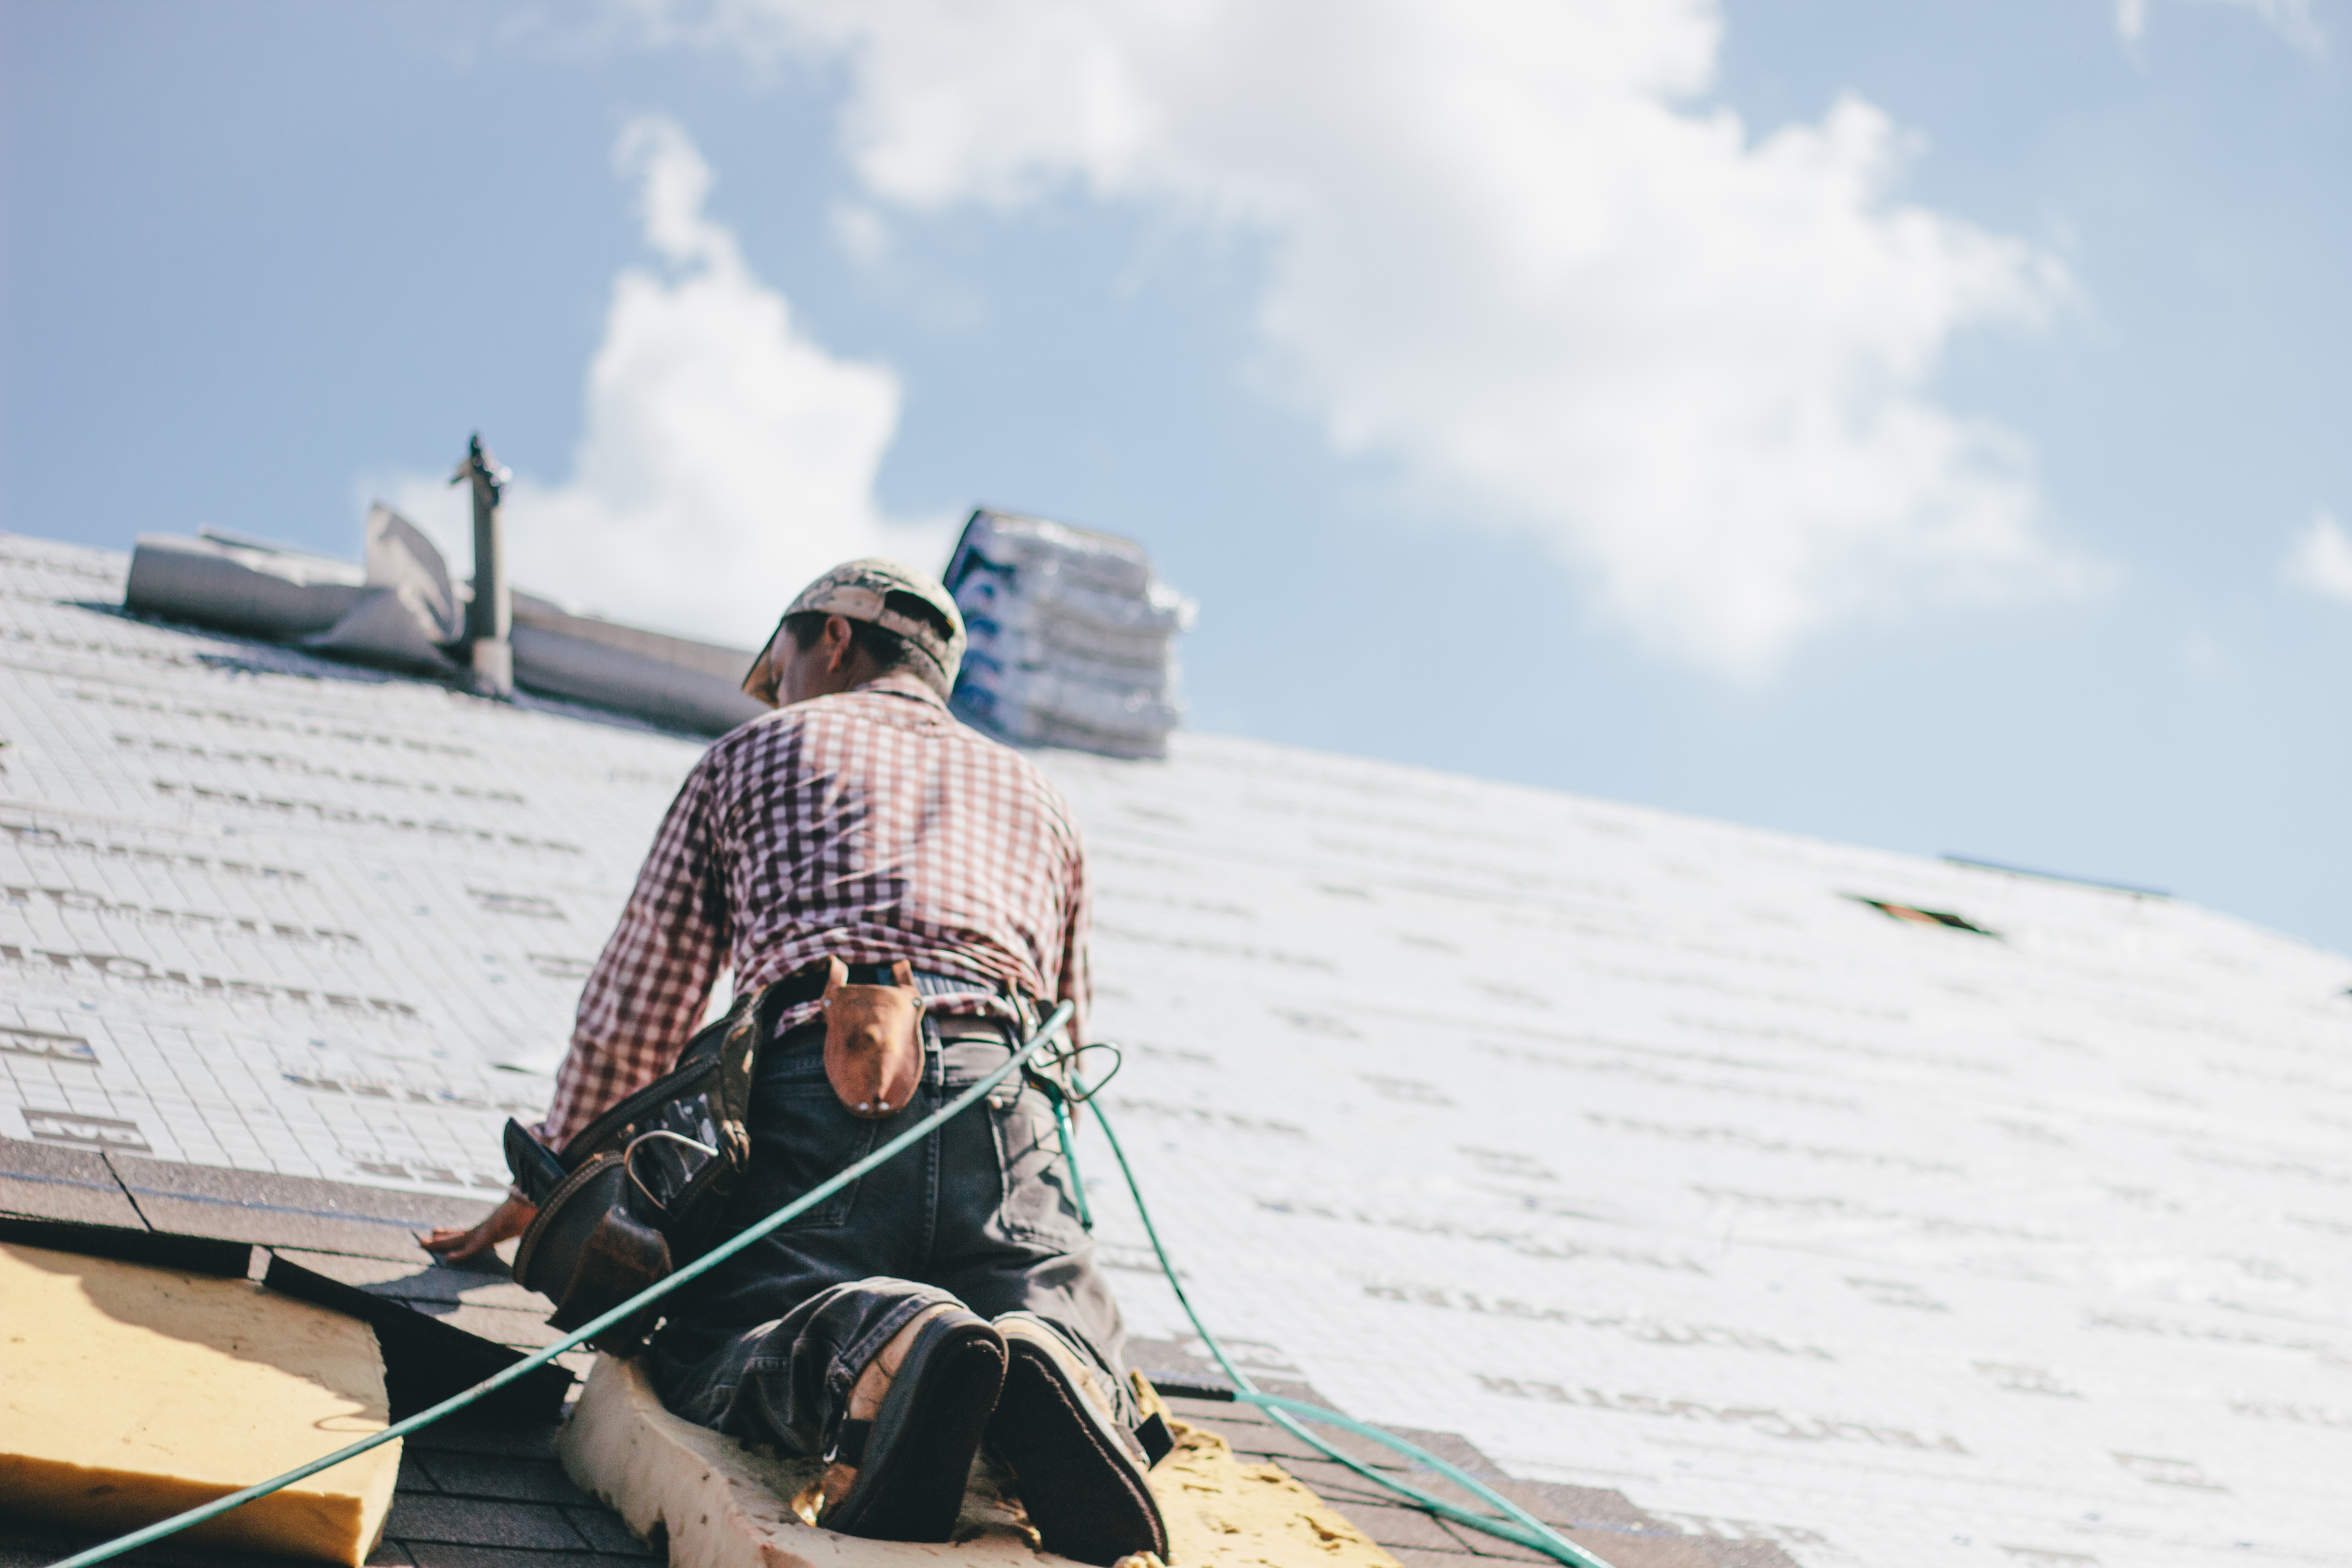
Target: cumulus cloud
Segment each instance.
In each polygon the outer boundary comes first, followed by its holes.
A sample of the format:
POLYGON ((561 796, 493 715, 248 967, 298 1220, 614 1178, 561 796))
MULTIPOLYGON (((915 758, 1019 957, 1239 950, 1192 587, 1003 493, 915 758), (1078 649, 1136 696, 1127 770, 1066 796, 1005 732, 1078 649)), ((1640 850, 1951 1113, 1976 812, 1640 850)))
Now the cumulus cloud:
MULTIPOLYGON (((2297 51, 2315 58, 2325 55, 2327 41, 2314 15, 2311 0, 2190 0, 2190 4, 2221 5, 2252 15, 2297 51)), ((2148 26, 2149 0, 2116 0, 2115 22, 2118 35, 2126 45, 2137 46, 2145 37, 2148 26)))
MULTIPOLYGON (((902 391, 890 369, 833 356, 796 323, 787 300, 751 272, 732 234, 705 213, 712 173, 683 130, 663 119, 642 119, 626 128, 614 153, 619 171, 636 184, 645 241, 662 268, 625 268, 615 280, 602 342, 587 372, 583 428, 569 479, 553 483, 519 474, 504 503, 513 581, 610 616, 709 639, 756 646, 796 589, 828 565, 858 554, 888 553, 936 569, 950 542, 947 523, 887 521, 873 500, 874 478, 897 429, 902 391)), ((393 503, 431 531, 461 572, 471 556, 466 497, 437 475, 411 475, 391 487, 393 503)))
POLYGON ((837 63, 849 82, 840 132, 870 200, 917 214, 968 204, 1011 212, 1045 194, 1073 190, 1263 235, 1270 259, 1257 322, 1284 389, 1320 416, 1336 447, 1398 461, 1427 503, 1480 525, 1532 531, 1588 577, 1600 606, 1662 653, 1738 676, 1762 673, 1803 636, 1840 620, 1935 600, 2002 597, 2079 583, 2085 574, 2042 536, 2031 452, 2012 435, 1939 404, 1933 381, 1952 336, 1986 324, 2034 329, 2066 298, 2063 268, 2036 248, 1894 196, 1911 142, 1882 111, 1855 98, 1763 137, 1703 99, 1715 81, 1723 23, 1713 0, 1370 0, 1339 8, 1215 0, 640 0, 657 32, 837 63))
POLYGON ((2352 603, 2352 539, 2333 515, 2324 510, 2316 513, 2308 526, 2297 535, 2284 564, 2284 576, 2290 584, 2321 595, 2352 603))

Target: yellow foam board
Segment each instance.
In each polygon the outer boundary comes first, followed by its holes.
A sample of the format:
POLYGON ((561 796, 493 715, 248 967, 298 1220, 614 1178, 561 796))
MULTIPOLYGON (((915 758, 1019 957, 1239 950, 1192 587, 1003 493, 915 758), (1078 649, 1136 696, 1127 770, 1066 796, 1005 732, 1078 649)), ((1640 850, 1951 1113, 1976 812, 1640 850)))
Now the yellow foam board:
POLYGON ((1171 1563, 1179 1568, 1396 1568, 1396 1560, 1295 1478, 1272 1462, 1242 1463, 1221 1436, 1171 1418, 1176 1448, 1152 1470, 1150 1479, 1169 1531, 1171 1563))
MULTIPOLYGON (((0 1247, 0 1504, 12 1513, 108 1531, 128 1531, 246 1487, 384 1427, 388 1420, 382 1360, 368 1325, 265 1290, 258 1285, 3 1243, 0 1247)), ((397 1476, 397 1440, 191 1530, 187 1539, 357 1566, 379 1540, 397 1476)))
MULTIPOLYGON (((1038 1551, 1017 1505, 985 1459, 977 1468, 952 1543, 904 1543, 852 1538, 803 1522, 792 1504, 822 1468, 815 1460, 789 1458, 685 1421, 664 1408, 640 1363, 599 1357, 558 1443, 559 1455, 574 1483, 610 1502, 641 1539, 666 1539, 671 1568, 1052 1568, 1069 1561, 1038 1551)), ((1394 1559, 1277 1466, 1240 1464, 1221 1436, 1173 1422, 1178 1447, 1150 1476, 1170 1531, 1172 1568, 1399 1568, 1394 1559)))

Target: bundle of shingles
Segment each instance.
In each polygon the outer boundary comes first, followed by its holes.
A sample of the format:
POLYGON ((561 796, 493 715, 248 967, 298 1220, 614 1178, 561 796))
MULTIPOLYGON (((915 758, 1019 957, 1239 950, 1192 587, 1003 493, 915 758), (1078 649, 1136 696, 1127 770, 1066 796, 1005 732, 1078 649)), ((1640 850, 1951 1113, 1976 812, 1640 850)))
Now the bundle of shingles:
POLYGON ((1158 578, 1141 547, 1130 541, 1043 520, 984 510, 974 511, 950 560, 944 580, 965 619, 970 644, 953 697, 959 714, 1010 741, 1073 747, 1123 757, 1161 757, 1182 715, 1174 640, 1194 622, 1196 604, 1158 578))

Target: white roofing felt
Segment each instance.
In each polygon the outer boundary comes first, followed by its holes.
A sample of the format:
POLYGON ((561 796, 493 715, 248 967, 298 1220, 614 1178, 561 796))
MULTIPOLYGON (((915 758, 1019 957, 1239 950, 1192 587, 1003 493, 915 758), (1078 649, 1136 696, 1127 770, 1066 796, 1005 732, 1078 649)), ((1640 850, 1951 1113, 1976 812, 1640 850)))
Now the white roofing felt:
MULTIPOLYGON (((1521 1476, 1614 1487, 1691 1529, 1773 1540, 1806 1565, 2352 1563, 2352 961, 2182 903, 1928 862, 1554 794, 1227 739, 1184 735, 1165 764, 1040 752, 1086 826, 1097 892, 1097 1032, 1129 1046, 1108 1103, 1202 1310, 1256 1365, 1302 1376, 1360 1417, 1464 1435, 1521 1476), (1961 913, 1997 937, 1896 921, 1847 894, 1961 913)), ((695 744, 546 703, 495 704, 257 645, 120 617, 122 555, 0 536, 0 1132, 184 1161, 458 1193, 502 1189, 498 1126, 541 1109, 578 987, 695 744)), ((1093 1130, 1082 1145, 1107 1257, 1137 1332, 1185 1332, 1093 1130)))

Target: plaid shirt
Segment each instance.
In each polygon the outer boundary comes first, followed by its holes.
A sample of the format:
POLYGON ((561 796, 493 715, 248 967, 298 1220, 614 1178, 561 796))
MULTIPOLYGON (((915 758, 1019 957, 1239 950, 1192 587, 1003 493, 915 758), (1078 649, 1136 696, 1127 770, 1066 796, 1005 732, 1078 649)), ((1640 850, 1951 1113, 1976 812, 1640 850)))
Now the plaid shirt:
MULTIPOLYGON (((557 1149, 604 1110, 667 1070, 705 1012, 717 976, 730 961, 739 994, 777 980, 829 953, 851 963, 910 960, 916 968, 976 982, 974 993, 930 997, 929 1012, 1013 1017, 1010 1004, 983 988, 1004 984, 1039 999, 1088 1005, 1086 946, 1088 915, 1080 837, 1063 799, 1030 761, 954 721, 929 686, 903 671, 751 721, 714 743, 690 773, 660 828, 619 923, 585 986, 541 1138, 557 1149)), ((784 1012, 785 1028, 819 1016, 813 1001, 784 1012)))

